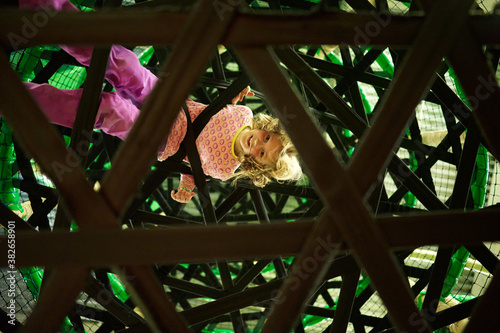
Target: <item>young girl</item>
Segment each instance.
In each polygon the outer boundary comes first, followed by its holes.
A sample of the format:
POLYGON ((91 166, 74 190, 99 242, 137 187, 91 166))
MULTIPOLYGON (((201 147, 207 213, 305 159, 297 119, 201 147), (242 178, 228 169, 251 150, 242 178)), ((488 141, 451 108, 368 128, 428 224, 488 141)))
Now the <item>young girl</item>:
MULTIPOLYGON (((228 105, 211 118, 196 140, 203 170, 206 175, 223 180, 238 179, 246 176, 257 186, 263 187, 273 178, 279 181, 296 180, 301 177, 302 172, 296 156, 296 150, 277 119, 261 114, 253 117, 251 109, 235 104, 246 96, 254 96, 248 87, 232 100, 233 105, 228 105)), ((120 46, 112 46, 105 78, 116 88, 114 92, 103 92, 94 127, 106 133, 124 140, 132 127, 140 111, 139 108, 158 80, 152 73, 141 65, 134 53, 120 46)), ((83 89, 68 90, 58 89, 48 84, 25 83, 27 87, 52 123, 72 128, 83 89)), ((173 125, 167 140, 159 149, 158 160, 162 161, 175 154, 186 134, 187 122, 185 114, 181 111, 173 125)), ((188 203, 194 195, 195 184, 192 176, 182 174, 178 191, 172 191, 171 195, 177 202, 188 203)), ((20 0, 20 8, 40 9, 42 4, 58 10, 78 10, 66 0, 20 0)), ((93 48, 60 46, 84 66, 89 66, 93 48)), ((188 99, 186 103, 192 122, 203 111, 206 105, 188 99)))

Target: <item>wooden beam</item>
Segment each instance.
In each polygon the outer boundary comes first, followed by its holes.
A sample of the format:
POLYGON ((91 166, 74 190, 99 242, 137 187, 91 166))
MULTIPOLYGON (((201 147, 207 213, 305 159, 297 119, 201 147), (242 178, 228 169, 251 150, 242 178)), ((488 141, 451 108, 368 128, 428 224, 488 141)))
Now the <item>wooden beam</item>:
MULTIPOLYGON (((161 45, 172 44, 181 31, 175 27, 182 27, 188 19, 188 13, 155 8, 135 9, 126 8, 105 12, 78 13, 68 12, 42 12, 47 18, 47 24, 33 27, 39 32, 33 36, 26 36, 23 29, 28 29, 23 18, 32 23, 35 12, 31 11, 2 8, 0 19, 4 24, 0 28, 0 44, 17 49, 44 44, 97 44, 102 45, 115 43, 129 45, 161 45), (110 34, 100 34, 99 31, 106 31, 110 34), (133 29, 139 25, 142 29, 133 29), (158 30, 164 33, 158 35, 158 30)), ((411 45, 425 21, 424 16, 391 16, 367 12, 355 14, 344 12, 332 12, 301 15, 284 15, 272 14, 264 15, 244 13, 238 14, 234 26, 222 42, 227 45, 254 46, 268 44, 337 44, 345 43, 355 45, 366 44, 373 45, 406 47, 411 45), (370 29, 375 24, 381 33, 375 35, 370 29), (254 32, 249 36, 248 31, 254 32)), ((498 18, 493 15, 470 16, 470 24, 480 44, 499 44, 500 38, 494 31, 498 31, 500 24, 498 18)), ((221 17, 228 12, 219 10, 221 17)))
MULTIPOLYGON (((171 11, 157 8, 133 9, 122 8, 113 11, 77 12, 43 12, 39 14, 34 11, 3 9, 0 18, 3 23, 0 29, 0 44, 17 50, 35 45, 58 44, 67 44, 108 45, 114 43, 128 45, 172 45, 181 33, 180 28, 187 22, 188 16, 187 12, 171 11), (25 32, 27 22, 37 22, 35 15, 43 15, 47 18, 44 25, 34 26, 38 33, 27 36, 25 32), (134 28, 141 25, 141 29, 134 28), (106 34, 99 33, 106 30, 106 34)), ((318 13, 306 15, 280 15, 238 14, 232 28, 221 42, 226 45, 304 44, 339 44, 344 42, 350 44, 369 44, 409 46, 423 23, 424 18, 415 16, 409 17, 369 14, 356 14, 340 12, 318 13), (374 24, 381 30, 377 35, 367 29, 374 24), (334 32, 326 34, 325 31, 334 32)), ((234 7, 230 5, 224 8, 214 8, 218 18, 225 18, 234 7)))
POLYGON ((401 249, 409 249, 432 244, 437 245, 448 246, 456 244, 471 244, 484 242, 479 238, 476 238, 475 232, 480 232, 478 228, 484 228, 489 230, 481 236, 498 240, 500 237, 497 223, 500 212, 496 209, 490 209, 469 213, 463 213, 459 211, 444 211, 434 214, 425 214, 414 216, 395 218, 387 218, 381 217, 376 220, 382 231, 387 238, 389 243, 394 250, 401 249))
MULTIPOLYGON (((0 83, 0 109, 12 128, 14 135, 22 147, 31 154, 43 170, 53 181, 75 220, 85 228, 109 227, 114 224, 118 225, 112 213, 87 181, 80 166, 72 163, 78 158, 71 152, 66 150, 63 142, 19 79, 17 74, 12 70, 5 54, 0 51, 0 70, 4 78, 0 83), (88 207, 95 207, 90 211, 88 207)), ((69 311, 83 284, 84 274, 88 274, 88 270, 84 268, 57 270, 57 275, 51 278, 40 295, 38 303, 24 328, 28 331, 49 332, 57 330, 64 317, 69 311), (58 292, 62 287, 66 288, 64 293, 58 292), (67 279, 66 283, 60 282, 67 279)))
POLYGON ((91 297, 121 322, 127 326, 131 327, 145 323, 144 319, 131 309, 126 307, 113 293, 113 292, 107 289, 97 280, 89 275, 83 288, 84 292, 91 297))
MULTIPOLYGON (((16 263, 22 267, 35 266, 42 262, 46 262, 41 266, 63 265, 68 264, 74 266, 85 264, 102 267, 112 264, 120 264, 132 265, 162 263, 173 263, 183 261, 190 262, 210 260, 217 258, 238 259, 244 257, 272 257, 278 254, 291 255, 299 253, 307 235, 314 223, 307 223, 273 224, 265 225, 228 227, 224 226, 216 227, 191 227, 171 229, 135 230, 98 230, 94 231, 41 233, 31 232, 26 233, 18 232, 17 237, 16 263), (124 247, 119 244, 134 244, 134 247, 124 247), (204 244, 205 251, 200 251, 199 244, 204 244), (94 244, 91 248, 82 244, 94 244), (55 249, 52 244, 59 244, 55 249), (228 251, 233 247, 235 251, 228 251)), ((7 264, 6 259, 0 258, 1 264, 7 264)), ((7 242, 1 242, 0 247, 4 247, 7 242)))
POLYGON ((359 185, 362 193, 367 191, 373 181, 387 164, 387 157, 400 137, 403 131, 426 89, 442 59, 458 37, 461 30, 465 24, 472 1, 452 2, 441 1, 436 3, 433 10, 429 15, 426 23, 422 28, 411 49, 406 55, 391 84, 390 90, 383 100, 381 109, 378 113, 371 128, 365 135, 356 149, 349 164, 349 173, 359 185), (370 164, 370 168, 365 167, 370 164))
MULTIPOLYGON (((327 145, 316 127, 309 117, 301 101, 290 85, 290 80, 285 77, 281 69, 269 51, 262 49, 238 49, 238 55, 244 65, 252 73, 287 130, 320 192, 320 198, 330 207, 330 211, 324 214, 317 227, 310 235, 300 256, 302 265, 307 264, 312 259, 315 263, 314 270, 309 270, 305 278, 299 276, 303 267, 297 265, 294 271, 285 282, 278 303, 264 327, 263 332, 286 332, 292 329, 293 322, 282 322, 283 315, 296 319, 312 288, 322 279, 327 259, 317 260, 314 254, 317 249, 318 241, 325 241, 325 236, 341 231, 343 237, 354 251, 359 262, 367 271, 388 308, 397 326, 402 330, 415 331, 408 321, 410 315, 419 314, 410 294, 407 282, 391 254, 383 236, 364 205, 360 194, 360 190, 339 163, 331 150, 327 145), (309 149, 312 144, 316 149, 309 149), (328 167, 329 173, 323 171, 328 167), (296 284, 297 278, 299 282, 298 288, 296 284)), ((333 244, 330 253, 335 253, 336 248, 333 244)))
POLYGON ((495 310, 500 308, 500 300, 498 296, 500 293, 500 267, 497 267, 496 271, 493 273, 494 277, 485 293, 481 298, 478 305, 474 309, 470 320, 463 333, 484 332, 497 332, 500 328, 500 318, 495 310))
POLYGON ((72 152, 67 150, 60 136, 49 122, 36 103, 19 79, 18 75, 12 70, 5 54, 0 53, 0 71, 5 79, 0 81, 0 109, 12 128, 13 134, 23 149, 31 154, 43 171, 51 179, 70 210, 73 217, 86 228, 113 225, 114 217, 87 181, 80 166, 73 162, 79 160, 72 152), (95 208, 89 211, 88 207, 95 208))
POLYGON ((64 318, 70 311, 73 307, 77 296, 84 286, 85 276, 89 275, 91 271, 87 268, 61 267, 53 270, 48 278, 44 280, 44 284, 37 300, 37 304, 20 332, 43 332, 50 333, 58 330, 64 318))
MULTIPOLYGON (((299 79, 311 89, 321 102, 345 124, 346 128, 350 129, 360 139, 368 126, 342 99, 306 62, 289 47, 284 47, 276 47, 274 50, 280 59, 299 79)), ((422 181, 394 154, 387 168, 403 183, 403 185, 408 189, 420 200, 427 209, 444 209, 448 208, 422 183, 422 181)))
MULTIPOLYGON (((158 147, 169 131, 190 91, 197 81, 217 44, 221 39, 232 18, 232 13, 228 12, 221 19, 217 14, 216 8, 212 4, 201 1, 199 10, 201 14, 192 17, 190 21, 186 23, 186 28, 179 37, 177 44, 160 73, 158 82, 142 107, 141 112, 126 140, 117 153, 111 170, 103 180, 101 192, 118 216, 122 214, 121 210, 128 201, 130 194, 135 192, 140 185, 144 174, 149 170, 151 162, 156 156, 158 147)), ((163 31, 157 27, 154 35, 163 35, 163 31)))
MULTIPOLYGON (((231 260, 247 258, 271 258, 278 255, 293 256, 298 254, 307 237, 318 222, 311 220, 302 222, 286 223, 275 223, 268 225, 252 225, 205 227, 179 227, 175 229, 129 230, 98 230, 75 232, 17 232, 16 261, 20 267, 37 266, 63 266, 84 264, 94 267, 117 265, 147 265, 156 263, 197 262, 209 262, 216 258, 231 260), (122 244, 134 244, 134 247, 123 247, 122 244), (59 248, 53 248, 50 244, 59 244, 59 248), (93 244, 92 248, 86 248, 87 244, 93 244), (192 240, 186 244, 185 239, 192 240)), ((452 246, 456 244, 473 244, 500 240, 500 232, 497 225, 500 214, 498 210, 491 209, 468 213, 457 211, 402 217, 381 217, 375 219, 390 247, 394 251, 414 248, 427 245, 452 246)), ((340 243, 340 234, 331 234, 325 244, 340 243)), ((0 251, 7 250, 6 242, 1 241, 5 236, 0 238, 0 251)), ((7 267, 7 258, 0 258, 0 266, 7 267)), ((349 249, 344 244, 341 249, 349 249)))
MULTIPOLYGON (((161 142, 168 134, 169 130, 190 90, 195 84, 211 54, 220 40, 232 18, 232 10, 226 13, 224 17, 219 17, 214 6, 210 3, 201 1, 195 8, 178 39, 177 43, 164 68, 160 73, 158 82, 144 104, 141 112, 126 140, 116 155, 112 168, 103 180, 101 192, 117 216, 121 215, 131 193, 134 193, 139 186, 145 173, 149 170, 151 161, 156 157, 157 149, 161 142)), ((132 278, 127 281, 134 286, 134 290, 138 290, 141 297, 143 308, 147 309, 155 322, 162 326, 161 331, 184 332, 189 331, 166 298, 163 289, 149 268, 142 266, 131 266, 124 269, 132 278)), ((155 35, 163 34, 162 30, 157 30, 155 35)))
POLYGON ((453 68, 462 85, 470 104, 473 108, 472 115, 478 124, 488 143, 488 147, 490 151, 497 159, 500 158, 500 118, 496 110, 500 104, 500 89, 495 75, 488 63, 480 44, 475 40, 470 31, 465 31, 461 37, 461 42, 456 45, 451 51, 448 57, 453 68))

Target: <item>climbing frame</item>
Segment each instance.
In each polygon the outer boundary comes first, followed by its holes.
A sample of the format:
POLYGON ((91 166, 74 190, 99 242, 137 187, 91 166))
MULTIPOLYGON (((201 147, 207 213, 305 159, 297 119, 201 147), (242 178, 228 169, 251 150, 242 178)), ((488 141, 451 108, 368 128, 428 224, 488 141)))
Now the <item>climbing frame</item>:
MULTIPOLYGON (((465 332, 497 331, 500 327, 499 319, 490 309, 498 309, 498 266, 499 214, 494 182, 483 179, 495 171, 500 150, 498 108, 500 96, 496 72, 499 54, 498 17, 487 2, 441 0, 429 1, 256 1, 251 3, 219 0, 191 2, 149 1, 125 4, 82 2, 89 12, 34 12, 5 6, 0 12, 2 53, 0 61, 0 109, 15 138, 17 167, 22 177, 13 176, 20 191, 28 193, 35 214, 23 219, 2 205, 1 223, 16 222, 16 266, 24 277, 35 273, 28 268, 44 267, 43 284, 33 309, 14 325, 27 333, 83 329, 83 310, 92 312, 100 331, 210 332, 225 329, 236 332, 393 332, 430 332, 471 317, 465 332), (299 153, 307 178, 295 184, 272 183, 261 190, 244 181, 235 185, 205 178, 194 161, 192 142, 206 121, 249 83, 257 94, 244 102, 256 112, 265 112, 280 117, 299 153), (72 79, 71 83, 85 86, 73 131, 51 125, 23 85, 18 56, 39 46, 64 44, 96 45, 85 79, 72 79), (124 143, 99 132, 91 133, 102 88, 107 89, 104 74, 111 44, 124 44, 138 53, 149 52, 143 63, 160 78, 124 143), (162 163, 153 163, 156 151, 188 96, 209 104, 178 155, 162 163), (179 205, 168 198, 179 173, 193 173, 198 183, 198 198, 188 206, 179 205), (471 291, 458 296, 457 284, 464 271, 487 271, 488 287, 475 294, 471 291), (446 132, 435 144, 426 143, 424 127, 446 132), (42 185, 32 167, 31 160, 51 181, 42 185), (81 303, 81 292, 101 306, 97 309, 81 303), (36 22, 36 33, 26 36, 26 22, 36 22), (13 36, 23 36, 22 45, 13 45, 13 36), (58 202, 56 217, 46 216, 58 202), (181 161, 188 154, 192 169, 181 161), (442 187, 442 175, 452 179, 442 187), (451 307, 438 312, 440 302, 451 307), (119 299, 117 288, 127 295, 119 299)), ((82 67, 53 45, 39 55, 40 64, 31 80, 46 83, 64 66, 82 67)), ((7 235, 1 238, 2 253, 8 253, 7 235)), ((9 329, 7 311, 3 308, 3 327, 9 329)), ((7 255, 0 258, 3 267, 8 267, 7 255)))

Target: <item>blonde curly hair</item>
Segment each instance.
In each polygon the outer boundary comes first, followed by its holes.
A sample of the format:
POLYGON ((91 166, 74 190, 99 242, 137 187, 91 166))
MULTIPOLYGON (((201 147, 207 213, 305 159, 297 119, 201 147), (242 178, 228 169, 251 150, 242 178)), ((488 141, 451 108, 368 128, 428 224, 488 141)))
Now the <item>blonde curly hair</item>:
POLYGON ((261 130, 273 133, 278 134, 282 145, 282 148, 276 159, 275 163, 271 165, 263 165, 259 163, 251 156, 241 156, 241 165, 239 171, 235 174, 233 183, 242 178, 248 177, 255 186, 263 187, 274 178, 278 181, 294 181, 299 180, 302 176, 302 170, 297 157, 297 152, 294 146, 279 120, 268 115, 260 113, 254 116, 252 122, 251 129, 261 130))

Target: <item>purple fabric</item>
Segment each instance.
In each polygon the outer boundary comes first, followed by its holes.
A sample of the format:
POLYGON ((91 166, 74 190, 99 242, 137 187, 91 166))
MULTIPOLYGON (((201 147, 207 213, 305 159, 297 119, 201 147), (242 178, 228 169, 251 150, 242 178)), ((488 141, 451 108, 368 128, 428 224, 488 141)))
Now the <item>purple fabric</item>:
MULTIPOLYGON (((111 50, 107 69, 104 77, 113 85, 115 92, 111 93, 103 93, 95 124, 95 129, 101 129, 106 133, 124 139, 128 133, 139 113, 138 109, 143 103, 153 88, 157 80, 156 76, 141 65, 136 55, 129 50, 116 44, 111 50)), ((75 120, 79 100, 82 93, 81 89, 73 90, 60 90, 45 84, 40 85, 26 84, 51 122, 60 125, 72 128, 75 120)), ((37 10, 45 8, 50 8, 56 10, 64 10, 77 11, 78 9, 67 0, 19 0, 20 9, 28 9, 37 10)), ((92 47, 70 46, 61 45, 62 49, 72 56, 84 66, 89 66, 93 49, 92 47)))
MULTIPOLYGON (((104 77, 112 84, 115 89, 117 94, 132 101, 136 106, 140 107, 144 102, 146 98, 150 93, 157 81, 157 77, 141 65, 136 55, 128 49, 118 45, 114 45, 111 50, 107 69, 104 77)), ((74 57, 80 63, 85 66, 89 66, 92 54, 92 47, 77 47, 61 45, 61 48, 74 57)))
MULTIPOLYGON (((105 77, 113 86, 118 94, 123 97, 129 99, 138 106, 142 105, 157 81, 156 76, 141 65, 136 55, 129 50, 121 46, 116 45, 112 47, 105 77)), ((49 8, 57 10, 63 10, 78 11, 78 9, 67 0, 19 0, 19 8, 36 10, 44 8, 49 8)), ((93 48, 89 47, 71 46, 61 45, 61 48, 71 55, 84 66, 89 66, 92 54, 93 48)))
POLYGON ((19 9, 27 9, 36 10, 48 8, 58 10, 72 10, 74 11, 79 10, 72 4, 66 0, 19 0, 19 9))
MULTIPOLYGON (((75 120, 79 102, 82 94, 82 89, 67 90, 56 88, 48 84, 37 84, 25 82, 26 86, 36 100, 51 123, 67 127, 72 128, 75 120)), ((113 92, 109 93, 103 92, 99 109, 96 119, 94 128, 103 130, 104 132, 124 140, 132 127, 140 111, 130 100, 124 98, 113 92)))

